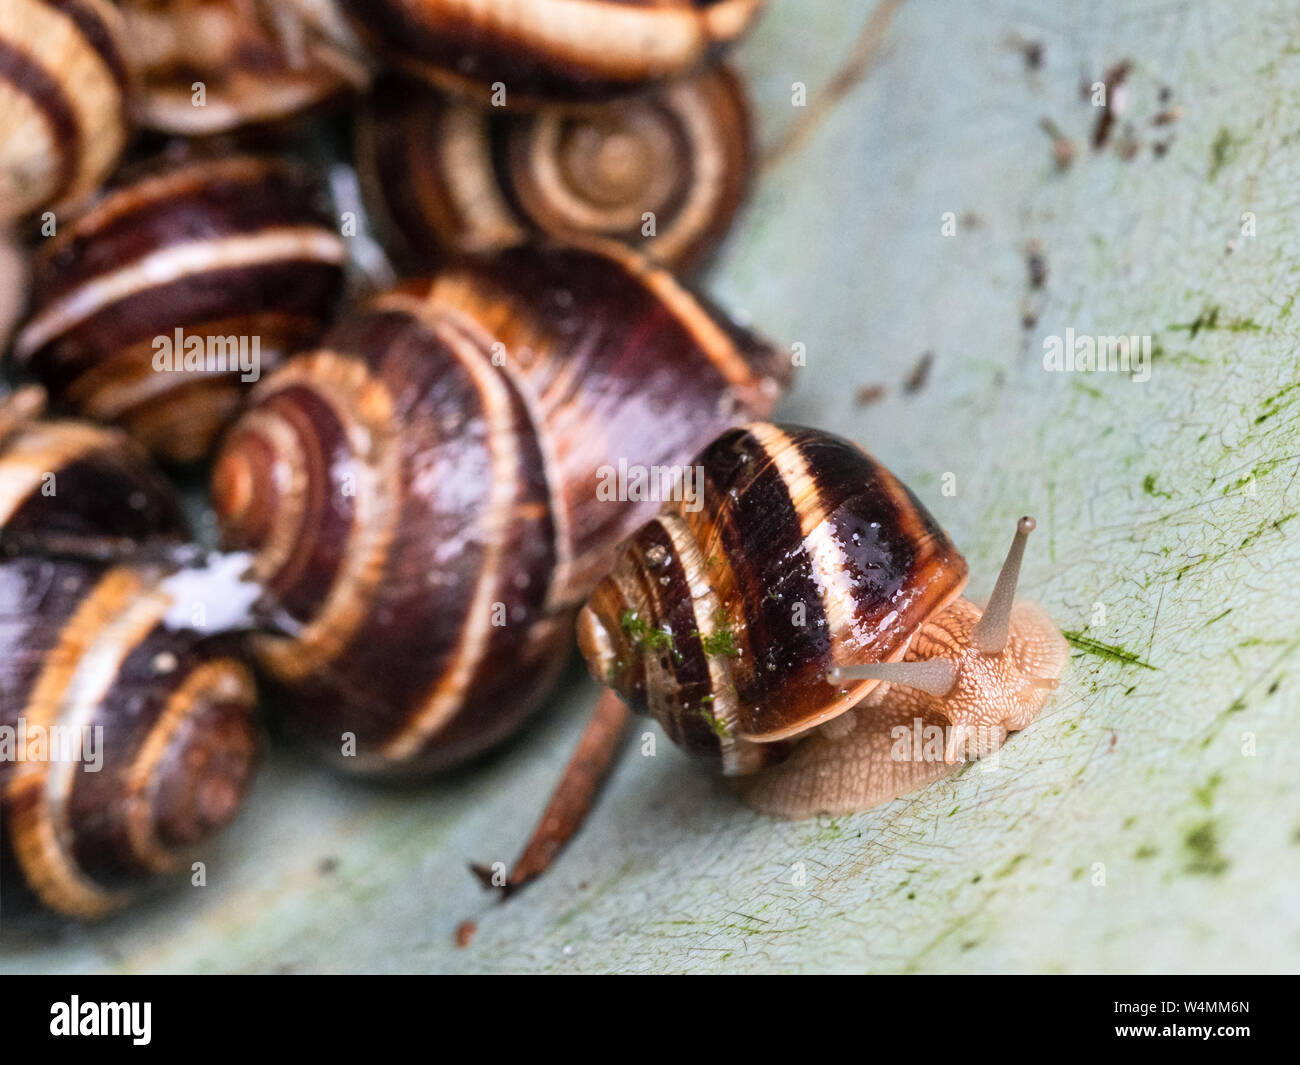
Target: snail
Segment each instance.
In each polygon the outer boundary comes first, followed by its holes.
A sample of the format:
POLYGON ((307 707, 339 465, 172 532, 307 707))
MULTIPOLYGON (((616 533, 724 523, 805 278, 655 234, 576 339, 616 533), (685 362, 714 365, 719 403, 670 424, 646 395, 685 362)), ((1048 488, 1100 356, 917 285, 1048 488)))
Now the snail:
POLYGON ((481 878, 511 892, 538 874, 580 824, 604 764, 612 757, 628 708, 650 715, 695 760, 725 775, 745 778, 740 793, 751 806, 769 815, 790 818, 865 810, 939 777, 965 756, 986 756, 1038 716, 1068 659, 1068 646, 1050 617, 1038 606, 1013 599, 1032 518, 1022 518, 990 600, 983 609, 963 597, 967 563, 915 496, 871 456, 845 439, 819 430, 758 422, 724 432, 695 458, 704 486, 698 507, 671 502, 626 540, 612 569, 597 585, 577 619, 578 645, 594 677, 609 688, 535 836, 507 878, 478 868, 481 878), (917 754, 910 738, 917 723, 930 746, 917 754), (901 754, 895 731, 901 726, 909 738, 901 754))
POLYGON ((129 137, 127 107, 132 87, 132 71, 126 54, 121 16, 109 0, 0 0, 0 224, 49 207, 61 213, 92 193, 113 168, 129 137))
POLYGON ((110 191, 38 247, 32 263, 32 313, 15 338, 12 360, 80 415, 121 425, 158 457, 176 464, 200 459, 236 411, 249 384, 288 353, 315 340, 343 287, 344 242, 317 201, 315 185, 297 165, 279 159, 247 156, 211 159, 165 154, 146 163, 143 172, 110 191))
POLYGON ((361 47, 333 4, 298 0, 121 0, 130 53, 141 74, 141 86, 132 110, 140 124, 167 133, 189 136, 213 135, 245 126, 271 123, 321 104, 352 89, 364 87, 369 77, 361 47))
POLYGON ((531 0, 527 4, 507 0, 342 0, 342 7, 352 17, 360 35, 382 58, 443 88, 489 98, 504 88, 508 105, 558 101, 595 101, 689 72, 721 54, 748 28, 763 7, 763 0, 531 0))
POLYGON ((541 236, 565 242, 600 236, 624 241, 678 271, 697 265, 725 234, 747 190, 754 161, 747 99, 740 79, 724 66, 635 97, 575 110, 553 108, 529 113, 480 107, 401 77, 382 78, 363 107, 357 126, 357 167, 368 206, 383 223, 390 242, 427 269, 445 251, 478 251, 508 246, 541 236))
POLYGON ((232 613, 254 600, 233 571, 247 560, 221 559, 209 567, 179 568, 172 550, 182 545, 186 526, 174 494, 137 445, 119 431, 71 421, 41 421, 41 391, 28 387, 0 400, 0 546, 7 557, 0 564, 0 852, 7 907, 16 899, 12 884, 56 912, 83 918, 100 917, 126 902, 139 881, 177 866, 235 815, 256 760, 261 734, 253 719, 254 684, 236 635, 217 631, 239 627, 232 613))
POLYGON ((0 399, 0 547, 5 554, 45 550, 55 542, 91 545, 111 554, 125 545, 151 540, 176 544, 184 541, 189 530, 172 488, 148 460, 142 449, 121 431, 81 421, 42 419, 46 398, 40 387, 26 386, 0 399))
POLYGON ((478 754, 513 732, 549 689, 571 643, 572 613, 611 559, 616 542, 656 505, 615 487, 620 463, 667 470, 746 412, 771 410, 792 360, 734 324, 644 258, 613 244, 604 248, 522 248, 461 260, 428 279, 409 281, 371 299, 338 321, 316 352, 297 356, 256 388, 250 407, 228 432, 213 464, 213 499, 228 548, 255 554, 254 571, 299 630, 295 635, 258 637, 255 646, 263 672, 304 731, 352 772, 410 775, 441 769, 478 754))
MULTIPOLYGON (((198 631, 188 625, 189 599, 174 587, 176 576, 157 566, 111 564, 64 558, 23 557, 0 562, 0 730, 0 854, 8 905, 14 877, 49 910, 81 918, 99 918, 126 903, 142 879, 179 868, 236 815, 256 763, 261 738, 253 716, 255 697, 252 677, 231 638, 198 631)), ((211 594, 222 595, 223 579, 211 594)))

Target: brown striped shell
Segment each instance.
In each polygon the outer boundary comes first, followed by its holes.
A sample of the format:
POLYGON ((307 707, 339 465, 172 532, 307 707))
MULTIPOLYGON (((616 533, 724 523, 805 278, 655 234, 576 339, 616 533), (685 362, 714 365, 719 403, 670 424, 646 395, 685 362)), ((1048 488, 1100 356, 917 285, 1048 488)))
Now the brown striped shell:
POLYGON ((225 439, 214 470, 214 499, 230 547, 257 551, 257 571, 299 632, 260 640, 259 658, 295 718, 350 769, 409 773, 440 768, 477 754, 509 734, 548 691, 569 645, 573 610, 611 560, 618 540, 653 510, 654 503, 602 498, 601 485, 618 462, 678 464, 729 423, 771 407, 789 372, 789 360, 730 322, 659 269, 615 245, 607 251, 523 248, 463 261, 428 280, 410 282, 371 300, 336 324, 318 352, 297 357, 258 388, 253 404, 225 439))
POLYGON ((363 38, 387 61, 443 87, 488 98, 495 86, 505 86, 507 105, 545 101, 595 101, 683 74, 719 55, 747 29, 763 7, 763 0, 530 0, 526 4, 508 0, 341 0, 363 38))
POLYGON ((171 566, 112 565, 135 545, 177 546, 187 530, 176 496, 139 446, 120 431, 80 422, 39 420, 44 398, 30 386, 0 400, 0 587, 0 855, 6 907, 16 896, 10 885, 25 884, 46 907, 79 917, 98 917, 125 901, 130 887, 144 877, 176 867, 235 814, 252 769, 260 735, 253 719, 253 682, 233 637, 196 631, 233 593, 225 579, 178 579, 171 566), (90 735, 81 762, 49 759, 55 739, 90 735))
POLYGON ((251 675, 226 637, 204 635, 175 620, 190 605, 175 595, 160 569, 21 557, 0 563, 0 740, 12 747, 0 761, 0 858, 7 908, 22 888, 51 910, 82 918, 97 918, 124 904, 142 880, 206 857, 205 843, 236 814, 256 762, 260 735, 253 718, 255 696, 251 675))
POLYGON ((600 582, 578 617, 578 644, 594 676, 611 687, 635 709, 652 714, 673 740, 692 754, 732 775, 749 773, 785 753, 789 743, 858 703, 874 682, 863 681, 832 688, 825 680, 831 666, 896 660, 904 654, 915 631, 957 597, 967 581, 967 564, 931 516, 902 483, 856 445, 827 432, 758 422, 723 434, 693 460, 699 492, 685 492, 629 538, 609 576, 600 582))
POLYGON ((593 236, 619 240, 678 270, 698 264, 725 234, 749 186, 754 157, 746 93, 738 77, 723 67, 636 97, 581 109, 551 109, 530 113, 495 109, 460 100, 402 77, 382 78, 367 101, 358 123, 356 159, 366 201, 393 244, 426 268, 446 251, 478 251, 508 246, 541 236, 568 242, 593 236))
POLYGON ((358 45, 334 5, 298 0, 119 0, 128 32, 128 48, 141 74, 141 85, 132 110, 142 126, 186 136, 210 135, 249 125, 271 123, 325 102, 351 88, 364 86, 368 76, 358 45))
POLYGON ((137 542, 156 537, 179 543, 188 531, 176 495, 139 446, 119 430, 73 420, 40 420, 44 402, 39 389, 28 387, 0 400, 0 544, 7 553, 61 541, 71 542, 95 539, 137 542))
POLYGON ((109 0, 0 0, 0 224, 51 207, 61 212, 89 196, 112 170, 128 138, 127 106, 133 80, 125 50, 121 16, 109 0))
POLYGON ((200 459, 236 411, 249 384, 290 352, 314 341, 341 293, 345 247, 318 199, 316 186, 301 169, 282 160, 238 155, 223 159, 155 159, 143 175, 112 191, 38 247, 33 261, 32 312, 13 344, 13 360, 79 414, 121 425, 158 457, 177 463, 200 459))

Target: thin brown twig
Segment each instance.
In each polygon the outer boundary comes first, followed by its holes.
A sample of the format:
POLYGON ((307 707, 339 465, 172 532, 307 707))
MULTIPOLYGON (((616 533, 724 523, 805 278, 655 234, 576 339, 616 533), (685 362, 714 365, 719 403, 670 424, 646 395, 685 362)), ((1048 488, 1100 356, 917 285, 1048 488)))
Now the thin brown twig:
POLYGON ((528 843, 503 883, 496 882, 493 868, 474 863, 469 867, 486 887, 500 890, 503 898, 508 897, 544 872, 584 822, 601 783, 609 771, 630 717, 627 707, 613 691, 606 690, 598 700, 582 736, 528 843))
POLYGON ((890 22, 904 0, 880 0, 869 16, 844 63, 821 90, 810 101, 803 115, 789 125, 775 140, 762 156, 761 169, 768 170, 799 149, 841 100, 866 77, 879 50, 890 22))

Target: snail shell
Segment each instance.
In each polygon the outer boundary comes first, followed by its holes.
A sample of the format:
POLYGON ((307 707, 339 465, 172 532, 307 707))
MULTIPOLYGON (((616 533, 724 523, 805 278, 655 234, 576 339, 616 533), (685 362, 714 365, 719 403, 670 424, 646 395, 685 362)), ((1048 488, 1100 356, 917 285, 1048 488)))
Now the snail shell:
POLYGON ((175 494, 138 445, 120 431, 73 420, 40 420, 44 402, 40 389, 28 387, 0 401, 0 537, 7 547, 38 544, 62 537, 72 540, 96 537, 134 541, 158 538, 178 542, 186 537, 187 527, 175 494))
POLYGON ((112 191, 38 247, 33 264, 32 314, 15 340, 12 358, 79 414, 121 425, 158 457, 177 463, 200 459, 238 407, 249 382, 288 353, 313 341, 333 308, 343 284, 344 243, 316 198, 316 187, 301 169, 283 160, 238 155, 227 159, 155 160, 145 174, 112 191))
POLYGON ((324 103, 350 88, 363 86, 368 76, 357 43, 332 5, 277 0, 122 0, 130 51, 143 80, 133 110, 140 124, 162 131, 187 136, 211 135, 248 125, 273 122, 324 103))
POLYGON ((512 245, 540 236, 568 242, 596 236, 619 240, 678 270, 695 265, 708 254, 726 232, 747 191, 754 161, 747 101, 739 78, 723 67, 638 96, 584 109, 549 109, 530 113, 479 107, 399 77, 383 78, 364 106, 357 128, 357 162, 366 200, 394 243, 426 267, 445 251, 479 251, 512 245))
POLYGON ((236 814, 257 758, 260 737, 253 719, 253 679, 225 637, 209 637, 174 622, 177 605, 160 570, 24 557, 0 564, 0 742, 12 747, 0 761, 0 855, 7 897, 12 883, 22 884, 48 909, 82 918, 100 917, 125 903, 142 878, 177 869, 236 814))
POLYGON ((88 196, 112 170, 128 138, 127 104, 132 81, 120 14, 108 0, 0 0, 0 223, 52 205, 60 212, 88 196))
POLYGON ((614 689, 633 709, 651 714, 679 746, 729 775, 747 774, 785 755, 789 740, 853 707, 872 685, 865 681, 832 690, 824 680, 833 663, 887 661, 902 656, 915 629, 959 595, 967 580, 967 564, 937 524, 902 483, 853 444, 825 432, 759 423, 724 433, 700 454, 704 491, 697 511, 672 503, 631 537, 609 576, 600 582, 578 618, 579 645, 594 676, 614 689))
POLYGON ((763 0, 532 0, 528 3, 494 0, 343 0, 342 6, 353 18, 360 33, 383 58, 444 88, 486 96, 497 82, 506 86, 509 101, 594 101, 684 73, 719 55, 744 32, 762 8, 763 0))
POLYGON ((337 323, 318 352, 296 357, 257 389, 253 404, 224 440, 214 471, 214 500, 230 547, 257 551, 257 573, 301 629, 296 637, 259 639, 259 659, 293 714, 328 748, 355 736, 356 756, 341 759, 350 770, 408 772, 436 769, 470 757, 508 735, 548 691, 568 644, 573 609, 612 558, 615 544, 656 502, 602 499, 601 483, 620 460, 650 466, 678 463, 740 414, 770 408, 789 372, 789 360, 722 317, 663 272, 615 245, 606 250, 520 248, 464 262, 376 297, 337 323))

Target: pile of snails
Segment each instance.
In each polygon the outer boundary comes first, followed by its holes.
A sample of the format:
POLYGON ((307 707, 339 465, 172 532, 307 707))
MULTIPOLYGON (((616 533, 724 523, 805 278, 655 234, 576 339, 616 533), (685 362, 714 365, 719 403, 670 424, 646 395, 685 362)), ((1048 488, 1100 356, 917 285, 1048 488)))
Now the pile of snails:
POLYGON ((88 919, 113 911, 154 874, 184 867, 237 812, 263 747, 259 703, 272 701, 294 734, 349 773, 419 777, 465 763, 512 736, 545 700, 576 643, 605 692, 533 839, 511 871, 478 869, 485 882, 511 892, 542 871, 580 824, 620 744, 629 709, 647 714, 700 763, 745 781, 746 801, 777 817, 865 809, 934 778, 964 756, 986 754, 1035 718, 1065 663, 1065 645, 1049 617, 1012 596, 1031 520, 1024 518, 987 607, 965 600, 966 563, 916 497, 861 449, 828 433, 767 422, 794 373, 790 353, 734 320, 683 277, 707 263, 746 198, 755 153, 744 84, 721 58, 758 16, 762 0, 536 0, 532 4, 323 0, 0 0, 0 252, 0 343, 15 387, 0 402, 0 746, 0 863, 46 909, 88 919), (356 212, 336 194, 339 163, 301 145, 349 141, 363 212, 404 274, 392 285, 358 267, 356 212), (617 467, 699 471, 699 497, 609 499, 600 483, 617 467), (198 549, 165 469, 205 469, 221 539, 217 551, 198 549), (913 717, 946 725, 951 736, 940 760, 902 765, 889 758, 888 725, 913 717), (75 758, 54 756, 54 736, 73 743, 75 758))

